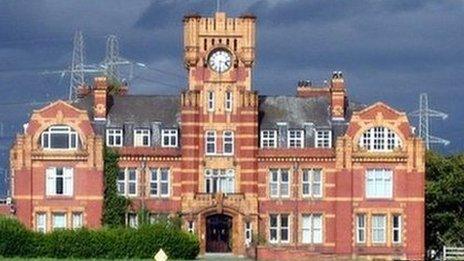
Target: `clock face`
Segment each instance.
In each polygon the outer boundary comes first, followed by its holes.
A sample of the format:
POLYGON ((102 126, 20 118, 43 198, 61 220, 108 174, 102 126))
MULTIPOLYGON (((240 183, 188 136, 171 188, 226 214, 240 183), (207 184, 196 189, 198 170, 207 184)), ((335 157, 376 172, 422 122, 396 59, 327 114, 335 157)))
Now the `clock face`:
POLYGON ((230 69, 230 68, 232 64, 232 55, 227 51, 223 49, 218 49, 220 50, 213 51, 209 58, 208 63, 211 69, 219 73, 222 73, 230 69))

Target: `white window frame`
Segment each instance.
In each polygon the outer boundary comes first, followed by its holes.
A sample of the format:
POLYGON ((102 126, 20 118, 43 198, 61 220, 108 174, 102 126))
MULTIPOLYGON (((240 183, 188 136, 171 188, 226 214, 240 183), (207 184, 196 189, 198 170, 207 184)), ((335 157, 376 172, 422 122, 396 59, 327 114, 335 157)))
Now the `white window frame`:
POLYGON ((131 228, 138 228, 138 217, 137 213, 129 212, 127 213, 126 214, 126 225, 131 228))
POLYGON ((316 130, 315 137, 315 147, 318 148, 331 148, 332 146, 332 134, 331 130, 316 130))
POLYGON ((216 193, 221 192, 226 194, 235 192, 235 173, 234 169, 205 169, 204 175, 205 183, 204 181, 205 187, 205 193, 216 193))
POLYGON ((289 214, 270 214, 269 217, 269 242, 272 244, 286 244, 290 243, 291 233, 291 229, 290 231, 291 225, 291 219, 289 214), (287 240, 282 240, 282 233, 283 229, 287 231, 287 240), (272 239, 271 234, 271 230, 276 230, 276 239, 272 239), (276 226, 271 226, 271 220, 273 217, 273 215, 276 219, 276 226), (282 226, 282 221, 285 216, 287 219, 287 227, 282 226))
POLYGON ((233 107, 233 95, 232 91, 226 91, 225 94, 225 111, 230 112, 232 111, 233 107))
POLYGON ((366 243, 366 227, 367 223, 366 214, 362 213, 360 213, 356 215, 356 241, 358 244, 362 244, 366 243), (360 234, 362 234, 362 239, 360 235, 360 234), (362 225, 361 223, 362 220, 362 225))
POLYGON ((150 191, 149 193, 150 197, 158 197, 165 198, 170 196, 171 187, 171 183, 170 179, 171 175, 170 170, 169 168, 151 168, 150 171, 150 191), (163 185, 167 186, 167 192, 163 192, 163 185), (167 178, 166 180, 162 179, 163 174, 167 174, 167 178), (152 192, 153 187, 156 187, 156 193, 152 192), (156 179, 152 179, 154 178, 154 173, 156 177, 156 179))
POLYGON ((292 129, 287 131, 287 147, 290 148, 303 148, 304 146, 305 137, 304 136, 304 130, 294 129, 292 129))
POLYGON ((269 194, 270 198, 290 198, 291 192, 291 178, 290 169, 280 168, 271 168, 273 169, 269 169, 269 175, 268 173, 269 183, 269 194), (283 172, 287 174, 287 181, 283 181, 282 177, 283 172), (277 180, 274 179, 274 174, 277 174, 277 180), (288 193, 284 194, 283 192, 286 188, 288 193), (274 190, 278 191, 276 192, 278 193, 273 193, 274 190))
POLYGON ((207 94, 207 109, 209 112, 213 112, 215 109, 215 95, 214 91, 208 91, 207 94))
POLYGON ((75 229, 79 229, 83 227, 83 213, 81 212, 73 212, 72 215, 72 228, 75 229))
POLYGON ((56 126, 51 126, 43 132, 42 131, 41 138, 41 147, 46 150, 75 150, 78 148, 79 144, 79 136, 76 131, 71 128, 70 126, 62 125, 54 125, 56 126), (58 134, 63 134, 68 135, 68 147, 66 148, 53 148, 52 145, 52 139, 53 135, 57 135, 58 134))
POLYGON ((134 147, 150 147, 151 145, 151 131, 148 129, 134 129, 134 147), (147 144, 145 144, 144 139, 145 138, 147 138, 147 144))
POLYGON ((372 242, 374 244, 385 244, 386 242, 386 236, 387 216, 384 214, 373 214, 371 219, 371 223, 372 229, 371 228, 372 242), (382 234, 383 240, 377 240, 375 239, 376 231, 380 231, 382 234), (379 226, 381 225, 379 223, 378 226, 376 226, 375 221, 376 218, 380 218, 383 219, 383 226, 379 226))
POLYGON ((380 169, 367 169, 365 176, 365 192, 366 198, 379 199, 391 199, 393 196, 393 171, 389 169, 378 168, 380 169))
POLYGON ((161 134, 162 146, 163 147, 168 147, 173 148, 178 147, 178 130, 176 129, 163 129, 161 134), (166 137, 167 139, 167 144, 166 141, 166 137))
POLYGON ((223 132, 223 154, 226 155, 233 155, 234 153, 234 132, 229 130, 227 130, 223 132), (226 151, 226 145, 230 145, 230 150, 228 151, 226 151))
POLYGON ((45 188, 46 186, 46 196, 64 196, 66 197, 73 196, 74 180, 73 178, 74 174, 74 169, 69 167, 50 167, 46 169, 45 177, 46 181, 45 188), (57 179, 62 179, 62 193, 57 193, 57 179), (58 170, 62 173, 58 176, 58 170))
POLYGON ((402 146, 402 142, 397 133, 386 127, 381 126, 377 126, 369 129, 364 132, 359 139, 359 145, 360 147, 372 152, 390 152, 402 146))
POLYGON ((277 148, 277 131, 275 130, 263 130, 261 131, 260 140, 260 147, 263 148, 277 148))
POLYGON ((306 168, 302 170, 301 177, 301 182, 302 186, 301 189, 302 197, 307 198, 322 198, 323 196, 323 170, 320 168, 306 168), (315 174, 316 174, 319 173, 319 180, 315 180, 315 174), (305 191, 305 186, 307 186, 307 194, 305 191), (305 180, 305 177, 307 177, 307 180, 305 180), (318 185, 319 189, 316 189, 318 185))
POLYGON ((66 213, 62 212, 56 212, 52 213, 52 230, 61 229, 67 229, 67 217, 66 213), (56 224, 56 217, 59 216, 63 216, 63 218, 64 226, 57 227, 56 224))
POLYGON ((47 232, 47 213, 45 212, 37 212, 35 216, 36 227, 36 231, 38 232, 45 233, 47 232))
POLYGON ((120 168, 118 174, 117 182, 118 190, 118 194, 122 196, 129 197, 134 197, 138 195, 138 170, 135 168, 120 168), (130 193, 130 186, 135 184, 135 193, 130 193), (135 180, 130 179, 130 175, 132 171, 135 173, 135 180), (124 180, 119 179, 119 175, 120 173, 124 173, 124 180), (119 190, 120 184, 124 190, 122 193, 119 190))
POLYGON ((252 226, 251 222, 245 222, 244 226, 244 230, 245 242, 246 246, 250 246, 252 242, 253 233, 252 232, 252 226))
POLYGON ((215 155, 217 152, 217 138, 216 131, 212 130, 210 130, 205 132, 205 154, 208 155, 215 155), (208 145, 212 145, 214 149, 214 151, 208 151, 208 145))
POLYGON ((301 236, 301 242, 304 244, 322 244, 324 240, 324 224, 323 215, 319 213, 314 213, 316 214, 304 214, 302 215, 301 228, 302 233, 301 236), (305 241, 305 238, 304 234, 305 232, 309 234, 309 241, 305 241), (305 222, 305 219, 309 219, 308 223, 305 222), (305 224, 308 224, 309 222, 309 227, 306 227, 305 224), (321 223, 317 224, 318 220, 321 223))
POLYGON ((402 241, 402 216, 399 214, 393 214, 392 217, 392 223, 391 221, 392 227, 392 243, 395 244, 400 244, 402 241), (399 239, 395 240, 395 233, 397 233, 399 239), (395 226, 395 219, 399 219, 397 221, 397 226, 395 226))
POLYGON ((123 130, 121 129, 115 128, 111 128, 106 130, 106 145, 109 147, 122 147, 123 145, 123 130), (119 142, 117 142, 118 140, 119 138, 119 142), (112 143, 111 141, 112 139, 112 143))

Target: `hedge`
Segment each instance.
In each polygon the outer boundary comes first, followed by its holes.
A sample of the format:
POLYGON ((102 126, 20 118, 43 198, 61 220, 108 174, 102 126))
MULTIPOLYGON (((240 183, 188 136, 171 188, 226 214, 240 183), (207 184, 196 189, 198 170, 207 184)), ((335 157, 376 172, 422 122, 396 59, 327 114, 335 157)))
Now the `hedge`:
POLYGON ((26 228, 18 221, 12 218, 0 217, 0 256, 7 257, 38 257, 61 258, 106 258, 113 259, 136 258, 152 258, 162 248, 166 253, 170 259, 195 259, 199 252, 199 240, 194 236, 184 231, 160 224, 150 225, 145 225, 137 229, 125 228, 105 228, 98 230, 81 229, 75 230, 59 230, 44 234, 31 231, 26 228))

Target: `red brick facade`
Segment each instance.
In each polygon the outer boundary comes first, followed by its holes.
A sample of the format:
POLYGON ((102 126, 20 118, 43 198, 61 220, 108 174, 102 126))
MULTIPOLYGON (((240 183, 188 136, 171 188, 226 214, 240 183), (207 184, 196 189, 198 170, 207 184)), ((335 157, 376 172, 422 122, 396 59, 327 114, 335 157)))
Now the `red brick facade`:
MULTIPOLYGON (((128 212, 136 213, 143 205, 153 214, 183 215, 186 230, 190 228, 200 238, 202 254, 218 248, 208 238, 217 232, 209 227, 213 216, 222 215, 229 219, 228 250, 236 255, 251 255, 263 259, 284 260, 307 259, 321 260, 359 257, 419 260, 424 258, 424 146, 413 134, 406 115, 382 103, 356 109, 349 107, 346 89, 341 72, 334 73, 328 85, 321 88, 309 86, 298 88, 298 97, 282 98, 262 98, 250 87, 255 47, 255 17, 248 15, 237 18, 227 18, 224 13, 217 13, 213 19, 193 15, 184 18, 185 63, 189 74, 189 87, 179 96, 178 142, 177 146, 156 146, 156 127, 149 130, 151 142, 145 147, 136 145, 136 129, 124 129, 134 123, 126 123, 121 130, 123 139, 134 139, 133 143, 116 146, 119 152, 121 169, 134 169, 135 176, 126 173, 120 189, 130 196, 132 203, 128 212), (218 49, 229 53, 231 61, 219 60, 217 65, 210 58, 218 49), (224 178, 219 181, 206 175, 232 170, 232 183, 224 178), (158 183, 153 185, 153 170, 168 169, 165 188, 159 171, 158 183), (319 140, 318 124, 326 124, 327 145, 319 140), (304 187, 306 173, 318 170, 319 176, 311 176, 311 187, 304 187), (267 130, 278 136, 265 146, 262 140, 267 130), (304 112, 307 118, 281 104, 284 100, 304 112), (317 113, 329 115, 320 122, 315 114, 318 104, 326 104, 317 113), (300 132, 302 142, 290 140, 300 132), (247 242, 246 234, 255 235, 252 243, 247 242), (214 66, 230 67, 222 71, 213 70, 214 66), (232 133, 232 145, 227 145, 228 133, 232 133), (314 190, 317 195, 308 196, 307 190, 314 190), (214 147, 207 141, 214 136, 214 147), (134 134, 134 138, 126 138, 127 133, 134 134), (289 109, 286 114, 277 108, 289 109)), ((103 142, 108 142, 107 132, 99 130, 103 125, 108 131, 117 125, 118 102, 132 97, 109 97, 105 79, 98 78, 92 93, 94 102, 85 109, 59 101, 33 113, 24 134, 19 134, 11 152, 13 198, 17 217, 29 227, 37 229, 37 213, 47 214, 47 230, 53 228, 53 213, 66 213, 67 227, 72 229, 74 213, 83 213, 83 226, 100 228, 103 193, 103 142), (68 126, 77 133, 79 140, 77 148, 70 150, 45 150, 42 133, 52 126, 68 126), (73 168, 72 195, 49 196, 47 191, 47 171, 52 166, 56 183, 57 167, 73 168)), ((155 124, 165 124, 159 119, 146 119, 155 124)), ((176 122, 165 128, 176 128, 176 122)))

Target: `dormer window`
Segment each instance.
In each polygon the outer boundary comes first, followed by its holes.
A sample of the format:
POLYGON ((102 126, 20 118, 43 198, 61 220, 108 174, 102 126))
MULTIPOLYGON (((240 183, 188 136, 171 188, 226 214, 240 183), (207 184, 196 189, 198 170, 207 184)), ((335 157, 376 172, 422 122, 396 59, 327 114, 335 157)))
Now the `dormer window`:
POLYGON ((163 129, 162 132, 162 147, 177 147, 178 145, 178 133, 177 129, 163 129))
POLYGON ((330 148, 332 145, 332 138, 331 131, 329 130, 316 130, 315 141, 315 147, 318 148, 330 148))
POLYGON ((122 147, 123 145, 123 130, 121 129, 107 129, 106 132, 106 145, 109 147, 122 147))
POLYGON ((150 145, 150 130, 146 129, 138 129, 134 130, 134 146, 137 147, 149 147, 150 145))
POLYGON ((41 134, 41 144, 42 148, 52 150, 73 150, 77 149, 78 145, 78 137, 77 132, 68 126, 51 126, 41 134))
POLYGON ((277 131, 275 130, 263 130, 261 131, 260 144, 261 148, 276 148, 277 146, 277 131))
POLYGON ((373 127, 364 132, 359 141, 359 146, 369 151, 380 152, 387 152, 392 151, 397 148, 401 147, 401 141, 397 134, 391 130, 385 127, 373 127))
POLYGON ((287 142, 287 146, 290 148, 303 148, 304 146, 304 131, 302 130, 290 130, 288 131, 287 142))

